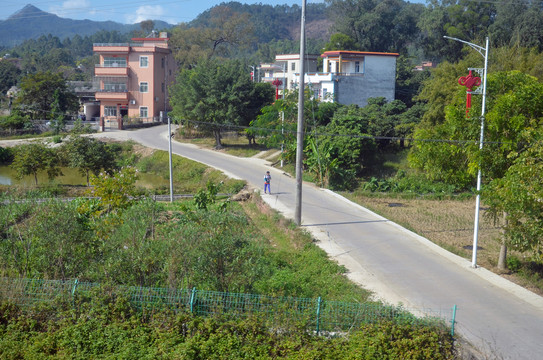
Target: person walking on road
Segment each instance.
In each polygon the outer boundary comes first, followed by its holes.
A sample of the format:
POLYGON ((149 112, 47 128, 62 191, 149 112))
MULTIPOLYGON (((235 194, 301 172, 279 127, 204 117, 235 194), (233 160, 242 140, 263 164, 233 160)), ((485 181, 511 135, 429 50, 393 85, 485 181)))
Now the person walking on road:
POLYGON ((271 194, 271 189, 270 184, 271 180, 271 176, 269 171, 267 171, 264 177, 264 192, 267 193, 271 194))

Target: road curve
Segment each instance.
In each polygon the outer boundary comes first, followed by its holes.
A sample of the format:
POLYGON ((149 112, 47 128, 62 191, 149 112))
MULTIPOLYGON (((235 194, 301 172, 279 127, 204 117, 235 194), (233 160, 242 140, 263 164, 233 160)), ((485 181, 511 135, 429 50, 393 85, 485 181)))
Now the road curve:
MULTIPOLYGON (((532 360, 543 359, 543 298, 515 285, 483 268, 472 269, 469 262, 438 247, 427 240, 329 191, 320 189, 310 184, 303 184, 302 225, 319 240, 319 244, 331 257, 347 267, 351 279, 375 293, 378 298, 393 304, 401 303, 408 308, 450 309, 455 303, 458 307, 456 330, 475 346, 499 359, 532 360)), ((202 149, 192 145, 173 142, 173 152, 221 170, 229 176, 243 179, 256 188, 262 188, 264 171, 270 170, 272 177, 271 187, 272 195, 263 195, 264 201, 290 218, 294 218, 296 181, 261 159, 233 157, 220 152, 202 149)), ((167 126, 159 126, 152 128, 133 131, 100 133, 99 137, 129 138, 149 147, 168 150, 167 126)))

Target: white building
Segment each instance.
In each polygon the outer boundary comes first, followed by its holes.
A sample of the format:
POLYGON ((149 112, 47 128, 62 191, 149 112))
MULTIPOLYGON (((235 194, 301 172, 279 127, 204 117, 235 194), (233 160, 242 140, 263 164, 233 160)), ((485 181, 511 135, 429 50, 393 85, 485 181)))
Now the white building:
MULTIPOLYGON (((273 83, 277 80, 282 84, 273 86, 277 88, 279 94, 281 94, 284 89, 290 90, 297 87, 296 86, 299 80, 299 72, 301 64, 299 54, 281 54, 276 56, 276 61, 274 64, 262 63, 259 68, 261 76, 260 81, 273 83)), ((305 56, 305 72, 308 73, 317 72, 317 60, 320 55, 309 54, 305 56)))
MULTIPOLYGON (((389 101, 394 101, 396 69, 396 60, 399 54, 395 53, 362 52, 357 51, 328 51, 320 55, 323 59, 323 72, 316 72, 318 55, 308 55, 306 59, 306 73, 304 77, 305 84, 314 91, 314 96, 323 101, 330 101, 345 104, 356 104, 360 106, 366 106, 369 98, 376 97, 384 97, 389 101)), ((276 64, 262 64, 261 69, 265 72, 262 81, 272 82, 276 79, 281 80, 283 84, 279 87, 279 91, 284 88, 291 89, 297 88, 299 81, 299 70, 300 66, 299 55, 276 55, 276 64)))

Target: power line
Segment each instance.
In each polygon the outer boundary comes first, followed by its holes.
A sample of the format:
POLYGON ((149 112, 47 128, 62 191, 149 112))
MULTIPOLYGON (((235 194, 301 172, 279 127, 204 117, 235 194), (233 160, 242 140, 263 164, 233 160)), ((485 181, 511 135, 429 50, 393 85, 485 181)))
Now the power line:
MULTIPOLYGON (((363 134, 358 135, 352 134, 324 133, 313 132, 312 135, 323 137, 343 137, 363 139, 374 140, 406 141, 411 142, 430 142, 437 143, 460 144, 478 144, 479 140, 461 140, 439 139, 420 139, 408 137, 388 136, 378 136, 363 134)), ((182 120, 180 121, 223 129, 252 130, 272 133, 273 132, 279 133, 284 132, 293 135, 298 134, 295 130, 252 127, 230 124, 221 124, 206 122, 191 120, 182 120)), ((511 144, 514 142, 492 141, 485 141, 485 144, 511 144)))
MULTIPOLYGON (((47 12, 43 14, 23 16, 17 16, 16 19, 32 19, 45 18, 53 16, 58 16, 67 20, 64 16, 78 14, 82 12, 88 13, 94 11, 99 13, 103 12, 108 14, 115 13, 126 15, 128 14, 125 12, 117 12, 111 10, 122 9, 129 9, 133 8, 138 4, 150 6, 157 5, 178 4, 180 1, 169 1, 151 2, 144 0, 139 1, 119 3, 115 5, 105 5, 89 7, 75 7, 61 11, 63 15, 62 17, 54 13, 47 12)), ((187 18, 189 17, 176 16, 158 15, 156 16, 175 19, 180 18, 187 18)), ((188 0, 180 0, 185 3, 188 0)), ((51 1, 40 2, 43 3, 48 3, 51 1)), ((79 21, 76 19, 70 19, 72 20, 79 21)), ((5 21, 10 18, 3 20, 5 21)))

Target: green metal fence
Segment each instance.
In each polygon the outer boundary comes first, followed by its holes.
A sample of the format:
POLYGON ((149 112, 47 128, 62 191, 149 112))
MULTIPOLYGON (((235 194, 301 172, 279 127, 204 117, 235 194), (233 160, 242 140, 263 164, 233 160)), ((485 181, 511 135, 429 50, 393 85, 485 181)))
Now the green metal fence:
POLYGON ((7 300, 23 307, 43 302, 49 302, 59 299, 73 299, 77 296, 82 297, 89 297, 99 290, 113 292, 127 297, 132 304, 141 309, 156 309, 167 308, 171 310, 189 312, 199 316, 208 316, 217 314, 230 315, 236 317, 257 316, 276 323, 295 322, 304 322, 308 328, 318 334, 322 332, 343 332, 364 324, 391 321, 399 323, 435 325, 449 327, 453 337, 456 312, 456 305, 447 310, 415 309, 408 309, 373 303, 364 303, 329 301, 318 298, 271 297, 262 295, 208 291, 194 289, 180 289, 120 286, 103 288, 99 283, 80 282, 76 279, 63 281, 55 280, 0 278, 0 300, 7 300))

